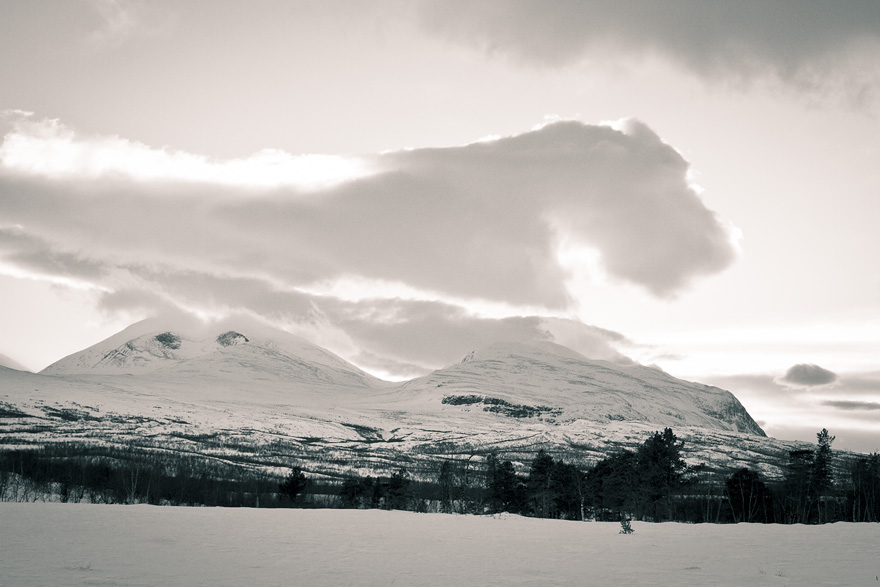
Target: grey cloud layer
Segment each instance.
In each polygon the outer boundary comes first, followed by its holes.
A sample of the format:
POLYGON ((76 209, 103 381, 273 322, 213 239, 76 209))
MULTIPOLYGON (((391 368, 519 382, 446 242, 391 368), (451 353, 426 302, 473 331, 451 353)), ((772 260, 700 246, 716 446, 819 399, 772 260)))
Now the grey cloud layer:
POLYGON ((352 275, 395 281, 448 295, 563 308, 567 305, 566 273, 555 255, 560 232, 599 251, 607 273, 664 297, 678 292, 694 278, 724 270, 735 257, 727 230, 686 184, 687 162, 640 122, 628 133, 568 121, 511 138, 463 147, 400 152, 378 157, 375 162, 387 171, 316 194, 303 195, 287 189, 257 195, 218 186, 132 182, 113 179, 55 181, 21 176, 0 176, 4 195, 0 209, 5 221, 23 225, 28 234, 54 244, 55 257, 76 254, 80 259, 112 265, 158 263, 167 267, 239 275, 262 274, 296 286, 352 275))
POLYGON ((880 410, 880 403, 876 402, 850 401, 846 400, 842 400, 838 401, 827 401, 822 403, 824 405, 844 410, 860 410, 872 411, 880 410))
POLYGON ((250 312, 338 338, 335 346, 348 346, 364 363, 402 375, 458 360, 462 352, 495 340, 553 339, 597 358, 626 361, 613 346, 627 342, 618 334, 560 319, 516 317, 497 320, 476 318, 458 306, 441 301, 365 300, 357 303, 303 293, 310 285, 353 276, 401 283, 437 294, 437 299, 477 299, 560 310, 569 307, 568 274, 556 256, 560 238, 595 248, 608 274, 662 296, 674 295, 694 279, 723 270, 735 259, 728 231, 686 183, 687 162, 644 125, 635 121, 627 132, 566 121, 513 137, 461 147, 397 152, 372 158, 381 173, 322 191, 303 193, 292 189, 252 190, 197 183, 134 181, 118 176, 52 179, 7 171, 0 173, 0 260, 35 273, 77 280, 101 286, 104 308, 153 312, 178 307, 250 312))
POLYGON ((797 364, 788 369, 785 375, 780 379, 780 383, 790 385, 809 387, 827 385, 836 382, 839 377, 833 372, 813 364, 797 364))
POLYGON ((661 2, 640 2, 633 0, 562 0, 548 3, 535 0, 472 2, 464 0, 430 0, 423 6, 422 26, 455 41, 545 65, 567 65, 588 56, 599 61, 648 52, 661 53, 699 75, 713 78, 733 76, 745 80, 771 74, 785 82, 804 87, 825 87, 830 81, 856 93, 877 82, 880 63, 876 49, 880 46, 880 3, 872 1, 831 2, 820 0, 747 0, 743 2, 668 0, 661 2))
MULTIPOLYGON (((845 398, 871 398, 880 396, 880 372, 864 372, 862 373, 845 373, 840 375, 834 374, 834 386, 825 387, 821 384, 807 385, 803 384, 793 385, 786 382, 781 378, 766 374, 750 374, 710 377, 711 383, 736 392, 740 390, 757 395, 771 397, 813 396, 818 395, 839 397, 843 401, 849 401, 845 398)), ((862 400, 851 400, 852 405, 867 403, 862 400)))
POLYGON ((153 272, 141 267, 138 275, 155 289, 127 289, 101 295, 104 306, 111 309, 138 309, 154 314, 173 314, 178 311, 168 299, 186 305, 245 310, 271 322, 282 325, 306 338, 337 351, 366 369, 377 369, 398 378, 414 377, 436 368, 458 362, 466 352, 500 340, 525 342, 539 340, 554 341, 574 349, 592 358, 626 364, 633 362, 616 349, 632 344, 618 333, 564 319, 531 316, 494 319, 475 317, 459 307, 441 302, 392 299, 354 302, 290 291, 278 291, 258 279, 222 278, 205 274, 153 272))

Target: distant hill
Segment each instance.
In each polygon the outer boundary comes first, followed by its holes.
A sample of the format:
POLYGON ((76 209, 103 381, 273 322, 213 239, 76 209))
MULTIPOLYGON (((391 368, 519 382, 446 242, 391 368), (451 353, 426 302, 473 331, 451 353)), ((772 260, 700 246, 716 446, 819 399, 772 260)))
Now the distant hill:
POLYGON ((0 354, 0 367, 5 367, 11 369, 22 371, 30 371, 25 367, 19 363, 5 355, 0 354))

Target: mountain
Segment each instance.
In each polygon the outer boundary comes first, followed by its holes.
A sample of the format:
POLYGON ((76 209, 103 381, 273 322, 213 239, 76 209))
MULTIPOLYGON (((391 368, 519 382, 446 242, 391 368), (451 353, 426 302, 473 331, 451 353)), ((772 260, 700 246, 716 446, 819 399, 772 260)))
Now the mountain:
POLYGON ((0 367, 3 367, 20 371, 30 371, 25 367, 19 363, 3 354, 0 354, 0 367))
POLYGON ((677 379, 656 368, 591 360, 568 348, 549 342, 528 343, 497 343, 469 353, 462 362, 403 384, 400 395, 457 406, 476 406, 488 411, 516 417, 550 417, 559 422, 579 420, 643 422, 662 427, 688 426, 761 435, 766 435, 732 393, 718 388, 677 379))
POLYGON ((119 333, 82 351, 68 356, 45 368, 40 374, 56 376, 83 375, 148 375, 147 379, 162 378, 168 380, 208 379, 241 382, 268 380, 275 381, 370 387, 382 384, 379 380, 324 349, 286 332, 261 325, 255 322, 234 325, 239 329, 234 331, 229 324, 222 324, 210 329, 179 328, 149 319, 135 324, 119 333))
POLYGON ((205 325, 146 320, 106 340, 52 364, 38 375, 0 368, 0 435, 7 444, 34 445, 55 441, 177 452, 271 468, 302 461, 312 473, 336 477, 354 468, 365 474, 386 472, 404 464, 414 475, 431 475, 440 459, 468 457, 494 451, 522 465, 541 447, 565 457, 567 461, 587 465, 616 449, 636 447, 652 432, 669 426, 685 441, 688 459, 722 469, 748 466, 773 474, 776 457, 797 445, 768 438, 732 394, 718 388, 682 381, 654 368, 592 360, 568 348, 548 342, 522 343, 501 342, 469 352, 463 361, 402 384, 380 381, 326 350, 290 334, 255 323, 236 321, 205 325))

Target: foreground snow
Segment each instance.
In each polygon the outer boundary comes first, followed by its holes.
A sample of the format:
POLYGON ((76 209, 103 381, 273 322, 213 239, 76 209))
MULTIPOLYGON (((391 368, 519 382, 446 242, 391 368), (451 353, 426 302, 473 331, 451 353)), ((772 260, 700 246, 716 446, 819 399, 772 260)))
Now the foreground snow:
POLYGON ((289 585, 686 585, 880 585, 879 524, 838 524, 820 526, 634 524, 635 534, 619 535, 619 524, 552 521, 507 516, 485 517, 364 510, 270 510, 36 503, 0 503, 0 585, 24 587, 40 585, 184 585, 188 586, 289 585))

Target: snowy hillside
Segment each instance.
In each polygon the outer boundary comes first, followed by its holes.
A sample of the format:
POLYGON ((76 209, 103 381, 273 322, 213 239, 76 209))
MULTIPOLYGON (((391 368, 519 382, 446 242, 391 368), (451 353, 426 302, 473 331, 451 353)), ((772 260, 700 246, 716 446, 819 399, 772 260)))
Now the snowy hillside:
POLYGON ((565 457, 568 461, 588 465, 615 449, 636 447, 652 432, 670 426, 686 443, 686 458, 723 470, 747 465, 773 475, 780 456, 797 444, 768 439, 732 394, 721 389, 678 380, 656 369, 591 360, 565 347, 549 343, 498 343, 468 354, 465 361, 399 385, 378 380, 331 353, 292 335, 256 324, 222 324, 196 328, 145 320, 98 344, 63 359, 38 374, 0 369, 0 444, 38 444, 63 441, 138 446, 145 450, 173 450, 278 467, 304 461, 313 473, 335 477, 349 470, 388 471, 403 463, 416 474, 433 471, 438 459, 496 451, 523 466, 540 447, 565 457))
POLYGON ((234 330, 225 325, 193 333, 151 320, 144 320, 85 350, 66 357, 44 369, 41 373, 54 376, 75 375, 138 375, 148 373, 168 378, 203 377, 241 381, 251 378, 332 384, 370 386, 381 384, 378 380, 329 352, 291 334, 253 323, 238 326, 240 330, 234 330))
POLYGON ((649 423, 656 426, 687 426, 765 435, 732 393, 717 388, 679 380, 657 369, 636 365, 620 365, 605 361, 593 361, 565 347, 548 342, 538 343, 497 343, 471 353, 460 363, 404 384, 399 398, 418 398, 418 402, 456 406, 462 409, 478 409, 516 417, 542 417, 565 423, 583 419, 599 422, 618 421, 649 423))

